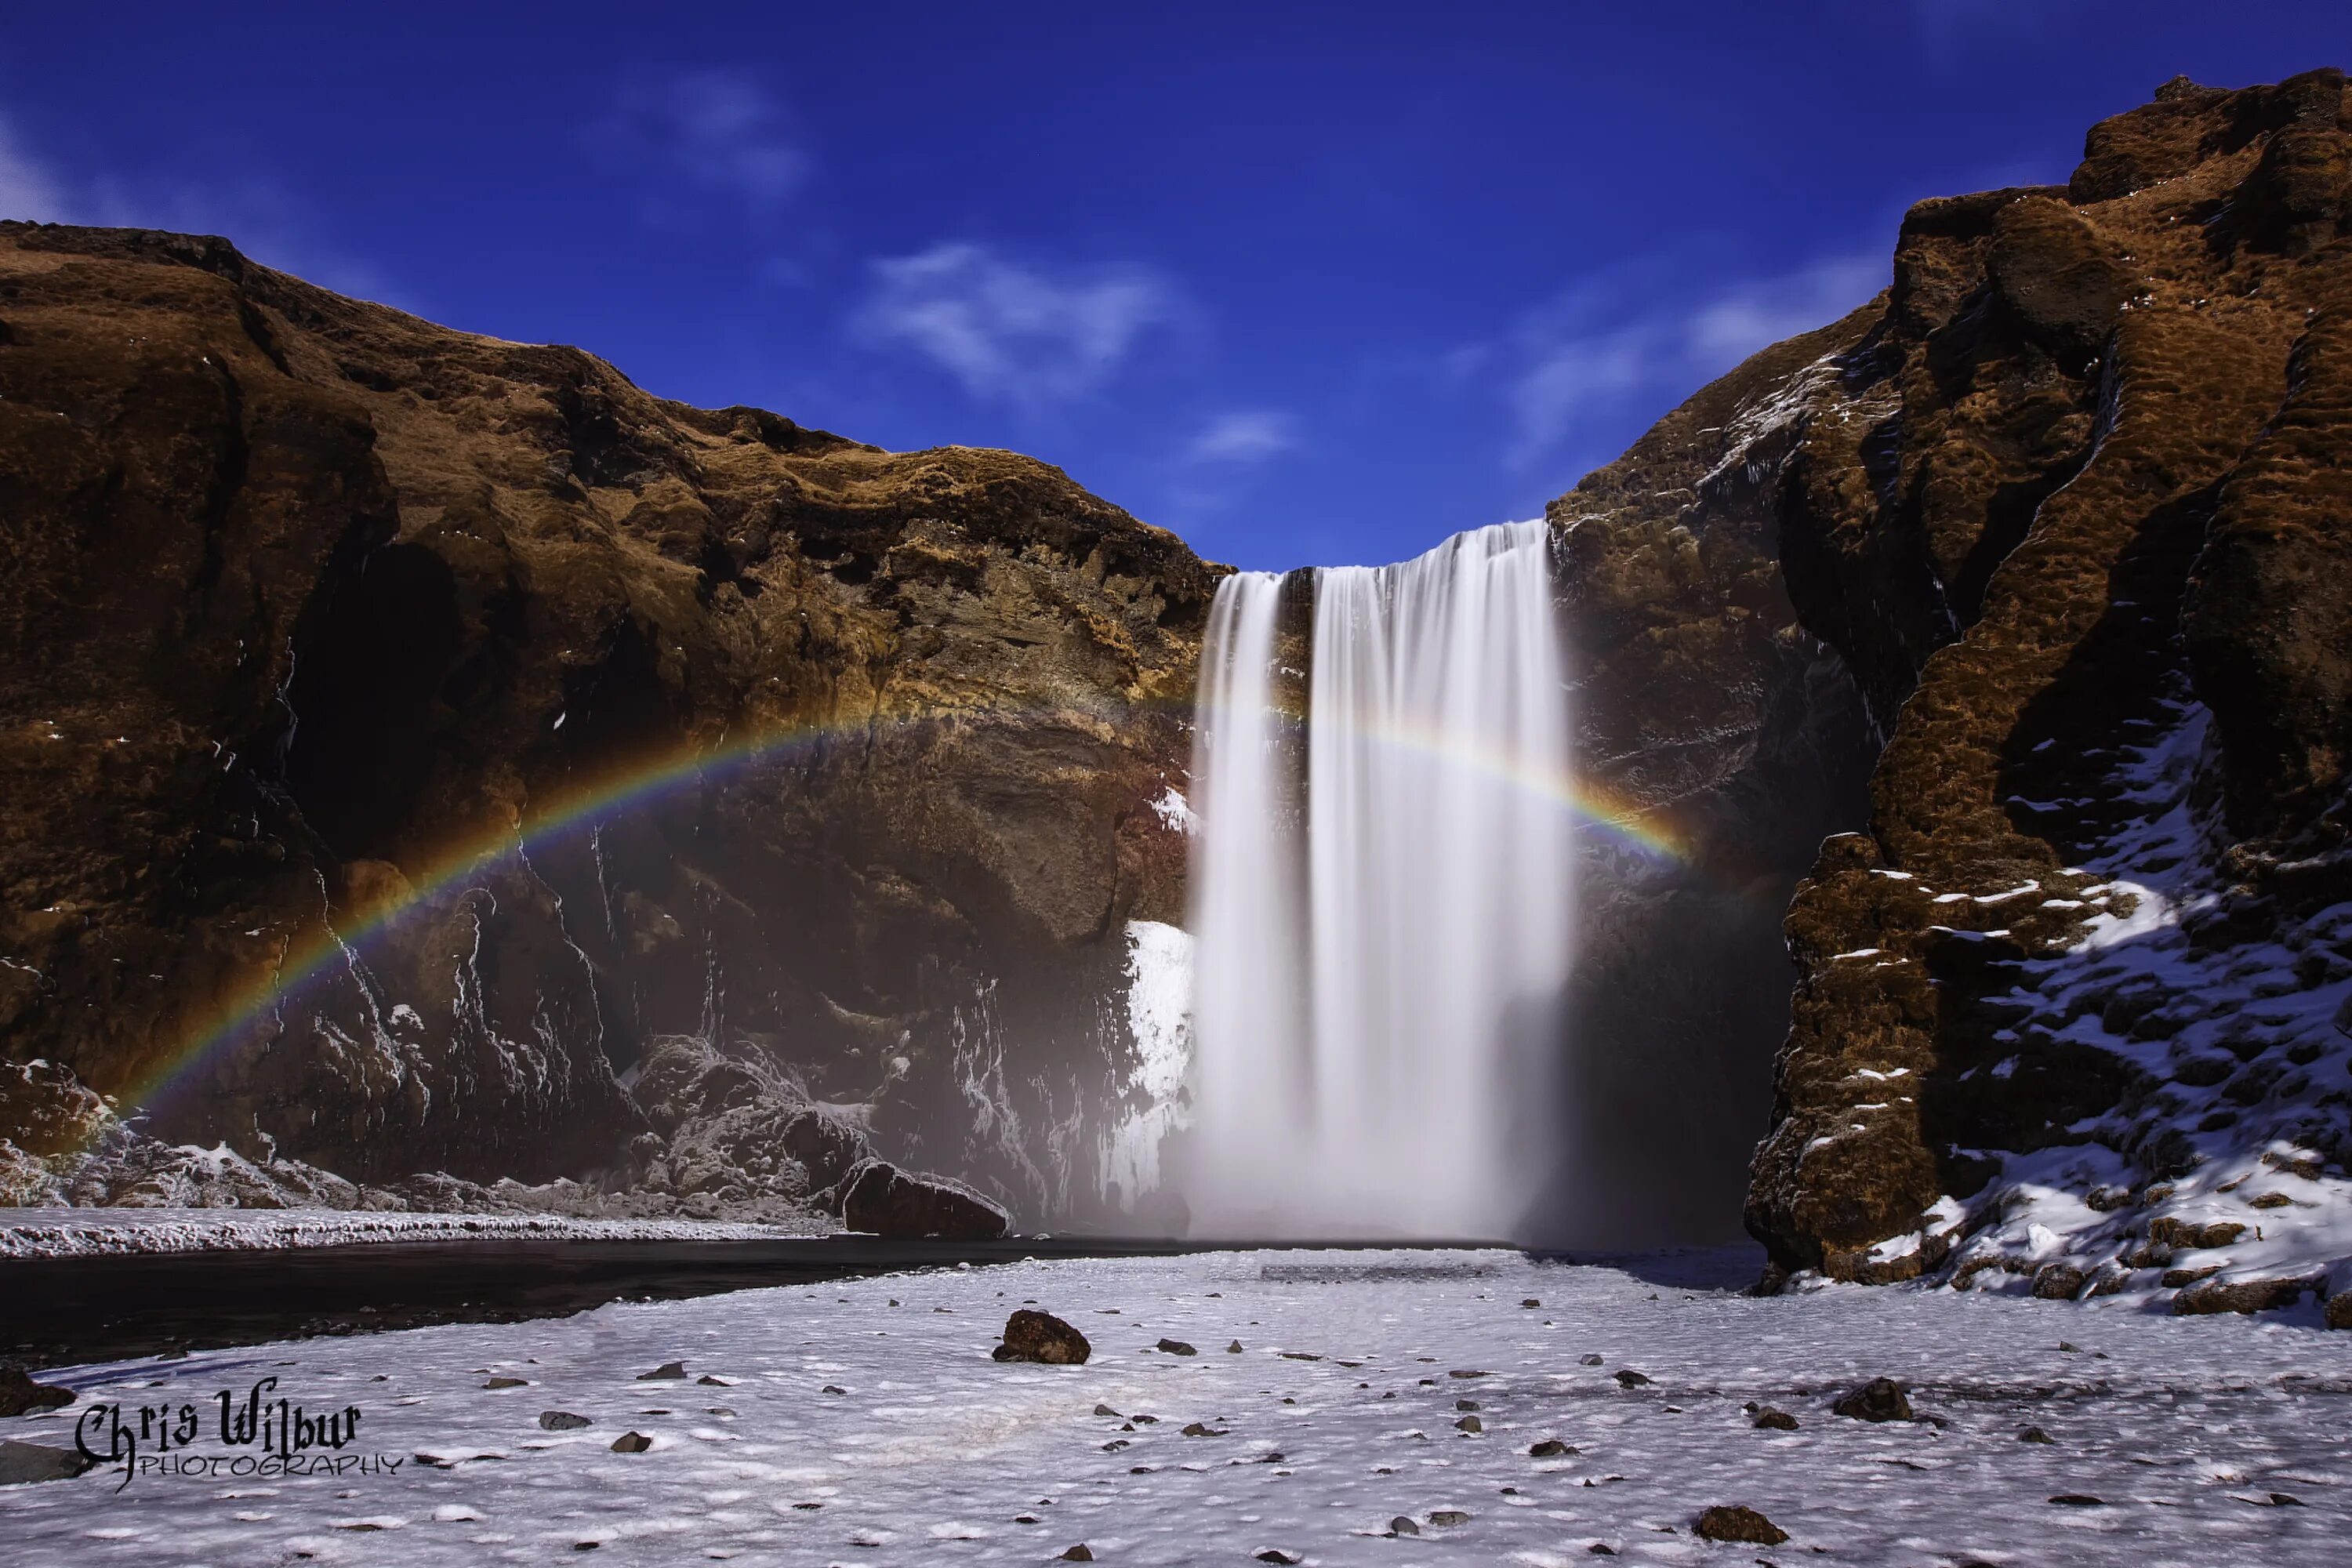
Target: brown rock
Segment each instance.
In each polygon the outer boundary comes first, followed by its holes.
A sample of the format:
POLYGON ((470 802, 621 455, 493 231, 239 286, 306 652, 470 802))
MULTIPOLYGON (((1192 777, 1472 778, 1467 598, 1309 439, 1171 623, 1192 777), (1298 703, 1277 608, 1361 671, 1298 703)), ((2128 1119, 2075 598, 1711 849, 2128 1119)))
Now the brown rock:
POLYGON ((648 1451, 652 1446, 652 1439, 646 1435, 632 1430, 624 1434, 615 1439, 610 1447, 612 1452, 632 1454, 648 1451))
POLYGON ((2323 1282, 2314 1279, 2280 1279, 2230 1281, 2210 1280, 2190 1285, 2173 1299, 2172 1310, 2175 1315, 2207 1315, 2229 1312, 2247 1314, 2293 1306, 2306 1292, 2321 1288, 2323 1282))
MULTIPOLYGON (((2154 1193, 2194 1158, 2186 1126, 2228 1134, 2250 1156, 2289 1130, 2268 1113, 2284 1076, 2199 1056, 2172 1069, 2182 1092, 2227 1084, 2242 1112, 2171 1115, 2138 1067, 2037 1020, 2017 1001, 2022 961, 2065 947, 2096 910, 2074 868, 2144 809, 2115 786, 2113 757, 2157 734, 2184 689, 2213 712, 2227 832, 2208 869, 2230 893, 2191 931, 2207 947, 2261 941, 2352 892, 2339 801, 2352 757, 2352 552, 2336 522, 2352 504, 2352 254, 2338 242, 2351 134, 2340 71, 2231 93, 2175 82, 2152 104, 2096 126, 2067 191, 2007 191, 1920 204, 1905 218, 1891 296, 1872 309, 1864 347, 1833 355, 1838 388, 1790 426, 1777 516, 1784 576, 1802 625, 1837 651, 1886 737, 1870 781, 1866 831, 1829 837, 1789 910, 1786 931, 1800 969, 1769 1135, 1753 1163, 1746 1218, 1778 1268, 1874 1282, 1943 1268, 1919 1217, 1942 1197, 1975 1198, 2000 1173, 2003 1155, 2081 1141, 2085 1122, 2138 1160, 2154 1193)), ((2101 1022, 2143 1039, 2179 1033, 2179 1000, 2151 994, 2105 998, 2101 1022)), ((2144 1250, 2227 1245, 2224 1226, 2158 1220, 2144 1250)))
POLYGON ((1717 1506, 1706 1509, 1696 1521, 1695 1531, 1700 1538, 1712 1541, 1771 1546, 1786 1542, 1790 1537, 1759 1512, 1745 1506, 1717 1506))
POLYGON ((1084 1364, 1091 1354, 1091 1346, 1084 1335, 1072 1325, 1052 1314, 1023 1308, 1013 1312, 1006 1322, 1002 1343, 993 1351, 994 1359, 1055 1364, 1084 1364))
POLYGON ((1904 1388, 1891 1379, 1881 1377, 1873 1380, 1851 1391, 1832 1404, 1832 1412, 1839 1415, 1869 1422, 1909 1421, 1916 1419, 1904 1388))

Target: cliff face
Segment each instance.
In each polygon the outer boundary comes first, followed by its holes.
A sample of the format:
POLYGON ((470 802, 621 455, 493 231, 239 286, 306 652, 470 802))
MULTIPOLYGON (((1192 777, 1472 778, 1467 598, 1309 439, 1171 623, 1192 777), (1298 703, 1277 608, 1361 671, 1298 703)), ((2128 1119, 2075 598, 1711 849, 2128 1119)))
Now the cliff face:
POLYGON ((2175 81, 2150 105, 2096 126, 2070 184, 1922 203, 1903 224, 1892 292, 1809 374, 1834 384, 1796 437, 1780 474, 1780 563, 1801 619, 1853 671, 1885 744, 1870 780, 1867 831, 1831 838, 1789 910, 1788 937, 1800 973, 1767 1142, 1757 1151, 1747 1218, 1780 1268, 1874 1281, 1937 1273, 2042 1292, 2151 1291, 2189 1310, 2273 1304, 2325 1281, 2352 1150, 2341 1014, 2352 973, 2352 869, 2345 787, 2352 749, 2352 110, 2340 71, 2319 71, 2272 87, 2224 93, 2175 81))
POLYGON ((584 353, 476 338, 327 293, 249 262, 217 239, 0 224, 0 1040, 30 1071, 0 1133, 43 1155, 89 1133, 89 1091, 154 1096, 150 1131, 377 1181, 424 1169, 473 1177, 606 1174, 714 1203, 822 1187, 851 1142, 980 1179, 1029 1216, 1085 1208, 1102 1158, 1085 1140, 1125 1092, 1127 921, 1180 919, 1183 839, 1162 797, 1184 778, 1184 714, 1214 568, 1037 462, 990 450, 887 454, 751 409, 698 410, 651 397, 584 353), (707 1158, 712 1119, 754 1101, 821 1115, 792 1153, 744 1139, 741 1164, 707 1158), (656 1059, 662 1040, 720 1041, 722 1061, 656 1059))

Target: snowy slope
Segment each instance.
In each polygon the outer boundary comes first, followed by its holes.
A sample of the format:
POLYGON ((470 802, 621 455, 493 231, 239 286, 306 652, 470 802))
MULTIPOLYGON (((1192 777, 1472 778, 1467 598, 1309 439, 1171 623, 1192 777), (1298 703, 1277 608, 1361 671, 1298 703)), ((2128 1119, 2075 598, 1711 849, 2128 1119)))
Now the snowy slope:
MULTIPOLYGON (((2352 1336, 2315 1329, 2311 1309, 2263 1321, 2182 1319, 1919 1288, 1833 1288, 1800 1298, 1758 1299, 1680 1286, 1672 1273, 1537 1265, 1507 1253, 1262 1252, 1007 1266, 604 1309, 558 1321, 429 1329, 79 1369, 61 1375, 90 1399, 181 1401, 274 1374, 298 1402, 363 1409, 361 1448, 402 1459, 396 1474, 314 1480, 107 1479, 0 1489, 0 1538, 12 1568, 195 1563, 540 1563, 593 1546, 599 1563, 1040 1563, 1083 1542, 1103 1563, 1244 1563, 1275 1549, 1315 1563, 1586 1563, 1598 1544, 1643 1563, 2341 1563, 2352 1559, 2352 1336), (1097 1350, 1084 1368, 997 1364, 987 1354, 1009 1310, 1031 1300, 1079 1325, 1097 1350), (1909 1382, 1924 1423, 1870 1426, 1827 1413, 1835 1394, 1881 1373, 1909 1382), (1778 1550, 1703 1543, 1690 1533, 1699 1510, 1721 1502, 1757 1507, 1793 1537, 1778 1550), (1754 1399, 1795 1414, 1798 1431, 1755 1430, 1741 1406, 1754 1399), (670 1359, 720 1382, 637 1380, 670 1359), (588 1416, 585 1429, 542 1430, 549 1409, 588 1416), (649 1452, 611 1451, 627 1430, 651 1436, 649 1452), (1579 1451, 1538 1459, 1528 1446, 1550 1437, 1579 1451), (1163 1335, 1198 1346, 1190 1357, 1155 1350, 1163 1335), (1456 1428, 1473 1400, 1483 1432, 1456 1428), (1401 1514, 1422 1533, 1385 1535, 1401 1514)), ((72 1411, 12 1423, 16 1436, 66 1440, 72 1411)))

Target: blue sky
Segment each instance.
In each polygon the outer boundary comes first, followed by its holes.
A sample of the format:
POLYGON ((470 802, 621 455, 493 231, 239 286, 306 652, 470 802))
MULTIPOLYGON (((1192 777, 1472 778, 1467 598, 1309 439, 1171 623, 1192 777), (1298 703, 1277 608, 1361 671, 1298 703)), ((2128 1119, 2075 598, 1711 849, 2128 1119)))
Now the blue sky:
POLYGON ((2352 59, 2352 5, 2032 0, 1844 0, 1832 4, 1410 5, 18 5, 0 33, 0 215, 216 231, 270 264, 475 331, 586 346, 656 393, 706 405, 751 403, 884 446, 1000 445, 1035 454, 1213 558, 1257 567, 1398 559, 1457 529, 1534 513, 1700 384, 1763 343, 1835 317, 1881 287, 1901 210, 1923 196, 2066 177, 2091 121, 2137 104, 2173 73, 2233 86, 2352 59))

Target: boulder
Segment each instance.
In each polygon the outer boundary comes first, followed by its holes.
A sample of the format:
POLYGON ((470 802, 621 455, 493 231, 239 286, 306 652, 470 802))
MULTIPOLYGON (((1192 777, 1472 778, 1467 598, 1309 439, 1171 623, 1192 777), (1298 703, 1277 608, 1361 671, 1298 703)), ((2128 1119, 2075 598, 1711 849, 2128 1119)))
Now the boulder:
POLYGON ((77 1396, 71 1389, 37 1383, 19 1367, 0 1367, 0 1417, 13 1416, 61 1407, 72 1404, 77 1396))
POLYGON ((1879 1377, 1854 1389, 1832 1404, 1832 1413, 1842 1416, 1875 1423, 1915 1420, 1916 1416, 1902 1385, 1888 1378, 1879 1377))
POLYGON ((2174 1315, 2247 1314, 2293 1306, 2305 1293, 2317 1287, 2318 1282, 2309 1279, 2274 1279, 2226 1281, 2212 1279, 2183 1289, 2172 1302, 2174 1315))
POLYGON ((97 1462, 74 1450, 12 1440, 0 1440, 0 1486, 32 1483, 76 1478, 92 1468, 97 1462))
POLYGON ((1744 1506, 1717 1506, 1707 1508, 1696 1521, 1695 1533, 1706 1540, 1770 1546, 1783 1543, 1790 1539, 1787 1532, 1774 1525, 1764 1514, 1744 1506))
POLYGON ((845 1181, 842 1206, 845 1222, 852 1230, 870 1232, 889 1239, 995 1240, 1006 1235, 1010 1217, 1003 1208, 962 1184, 945 1178, 909 1173, 877 1159, 861 1163, 845 1181))
POLYGON ((1085 1363, 1092 1353, 1088 1340, 1071 1324, 1050 1313, 1021 1308, 1011 1314, 1004 1328, 1003 1341, 992 1353, 996 1361, 1076 1365, 1085 1363))

